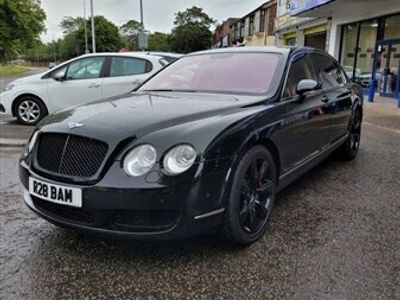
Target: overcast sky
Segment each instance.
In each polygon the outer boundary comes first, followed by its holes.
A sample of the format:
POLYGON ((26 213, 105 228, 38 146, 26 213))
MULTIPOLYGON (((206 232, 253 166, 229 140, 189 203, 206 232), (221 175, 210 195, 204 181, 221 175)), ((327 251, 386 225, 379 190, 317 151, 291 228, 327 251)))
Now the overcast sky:
MULTIPOLYGON (((152 31, 169 32, 173 26, 174 16, 175 12, 184 10, 194 5, 204 8, 207 13, 216 20, 221 21, 229 17, 239 17, 246 14, 266 1, 260 0, 143 0, 144 12, 144 21, 146 29, 152 31)), ((47 31, 42 37, 43 41, 47 42, 62 37, 62 33, 59 27, 60 22, 63 16, 72 16, 74 17, 83 15, 83 0, 42 0, 42 6, 48 16, 46 21, 47 31)), ((139 0, 94 0, 94 5, 95 15, 103 15, 114 23, 119 26, 128 20, 133 19, 139 20, 140 16, 139 11, 139 0)), ((89 17, 90 9, 90 0, 85 0, 87 14, 89 17)))

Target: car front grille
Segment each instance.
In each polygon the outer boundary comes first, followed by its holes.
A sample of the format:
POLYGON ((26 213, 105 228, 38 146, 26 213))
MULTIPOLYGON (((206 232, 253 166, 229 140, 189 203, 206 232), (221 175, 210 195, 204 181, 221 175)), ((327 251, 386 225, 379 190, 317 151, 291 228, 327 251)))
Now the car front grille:
POLYGON ((104 160, 108 150, 108 146, 106 143, 90 138, 67 134, 59 133, 44 133, 39 138, 38 146, 36 151, 37 164, 43 171, 47 171, 53 174, 70 177, 74 177, 91 178, 98 172, 104 160))

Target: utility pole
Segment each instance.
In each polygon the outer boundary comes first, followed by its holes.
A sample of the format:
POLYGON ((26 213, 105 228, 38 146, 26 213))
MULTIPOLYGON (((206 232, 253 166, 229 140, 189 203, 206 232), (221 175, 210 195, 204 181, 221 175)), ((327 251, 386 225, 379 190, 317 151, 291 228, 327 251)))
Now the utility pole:
POLYGON ((96 53, 96 48, 95 31, 94 17, 93 0, 90 0, 91 6, 91 18, 92 40, 92 52, 95 53, 96 53))
POLYGON ((143 12, 143 4, 142 0, 140 0, 140 26, 139 41, 139 45, 142 51, 146 50, 145 49, 144 40, 145 38, 144 33, 144 29, 143 12))
POLYGON ((57 60, 56 49, 56 44, 54 34, 54 30, 53 32, 53 52, 54 58, 54 62, 55 64, 57 60))
POLYGON ((85 54, 88 54, 89 53, 88 46, 88 42, 87 27, 86 10, 86 0, 83 0, 84 20, 85 37, 85 54))

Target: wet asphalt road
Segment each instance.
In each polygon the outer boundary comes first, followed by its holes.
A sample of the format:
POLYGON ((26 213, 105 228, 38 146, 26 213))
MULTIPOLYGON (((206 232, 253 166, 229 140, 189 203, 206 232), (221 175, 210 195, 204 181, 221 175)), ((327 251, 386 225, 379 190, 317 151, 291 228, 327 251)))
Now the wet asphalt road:
POLYGON ((362 148, 357 159, 351 162, 344 162, 331 158, 294 183, 278 196, 278 202, 268 232, 256 244, 244 249, 234 248, 221 241, 217 235, 209 235, 182 242, 166 243, 146 243, 106 240, 58 228, 38 218, 23 205, 16 169, 18 150, 8 149, 0 150, 1 164, 0 174, 1 182, 1 255, 2 275, 0 283, 0 299, 366 299, 400 299, 400 114, 393 113, 392 118, 379 112, 367 113, 367 121, 363 128, 362 148))
MULTIPOLYGON (((29 126, 24 126, 18 123, 16 118, 9 116, 7 116, 0 114, 0 138, 7 139, 13 139, 24 140, 28 139, 32 132, 35 127, 29 126)), ((42 68, 32 68, 32 69, 22 74, 14 76, 0 76, 0 94, 6 86, 11 82, 17 79, 37 74, 46 70, 42 68)))

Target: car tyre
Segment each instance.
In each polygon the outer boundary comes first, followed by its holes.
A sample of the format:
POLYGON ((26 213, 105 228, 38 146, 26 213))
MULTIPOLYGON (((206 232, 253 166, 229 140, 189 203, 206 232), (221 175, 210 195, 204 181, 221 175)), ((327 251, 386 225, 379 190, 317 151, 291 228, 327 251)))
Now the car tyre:
POLYGON ((341 146, 338 150, 338 156, 344 160, 348 160, 349 161, 355 159, 358 153, 360 145, 361 135, 362 116, 362 112, 360 108, 357 108, 352 115, 351 122, 349 126, 348 136, 345 142, 341 146))
POLYGON ((239 162, 233 175, 233 180, 222 226, 224 235, 230 242, 236 245, 246 246, 258 240, 264 233, 270 219, 275 199, 277 176, 276 167, 272 156, 268 150, 262 146, 256 146, 245 153, 239 162))
POLYGON ((15 104, 15 115, 20 123, 27 125, 35 125, 42 119, 47 115, 47 110, 45 106, 42 101, 38 98, 30 95, 20 97, 15 104))

